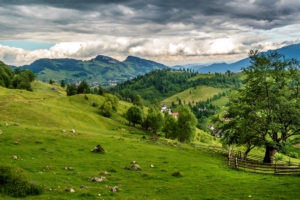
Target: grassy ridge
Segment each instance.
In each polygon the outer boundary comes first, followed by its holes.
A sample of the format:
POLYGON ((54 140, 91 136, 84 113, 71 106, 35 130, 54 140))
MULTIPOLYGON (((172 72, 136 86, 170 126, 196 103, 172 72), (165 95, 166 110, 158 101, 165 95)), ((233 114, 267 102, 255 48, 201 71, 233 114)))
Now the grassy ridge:
MULTIPOLYGON (((163 100, 162 103, 168 105, 166 106, 171 106, 172 101, 173 102, 177 104, 178 104, 178 102, 177 98, 179 98, 183 104, 184 100, 188 105, 189 101, 192 105, 195 105, 195 103, 193 104, 192 101, 196 102, 201 101, 205 101, 209 98, 213 98, 212 97, 220 92, 223 92, 228 90, 228 88, 216 88, 208 86, 197 86, 196 89, 193 87, 186 90, 170 97, 163 100)), ((224 106, 226 104, 225 102, 224 106)))
MULTIPOLYGON (((180 144, 175 141, 160 139, 157 143, 142 139, 144 132, 99 115, 98 109, 90 105, 94 102, 101 104, 105 99, 100 96, 88 95, 88 101, 82 94, 69 97, 62 96, 60 92, 53 92, 49 84, 37 83, 40 92, 29 92, 17 90, 8 90, 0 87, 0 129, 4 132, 0 137, 1 150, 0 155, 0 163, 19 166, 27 172, 29 179, 43 186, 45 192, 37 197, 28 197, 24 199, 231 199, 249 199, 249 195, 254 199, 298 199, 298 189, 299 177, 294 177, 253 174, 228 168, 224 158, 195 149, 185 144, 180 144), (89 177, 100 177, 100 173, 106 171, 110 174, 104 182, 89 182, 89 177), (107 152, 103 154, 94 154, 89 151, 99 143, 107 152), (130 167, 133 160, 140 165, 141 171, 124 170, 125 167, 130 167), (110 193, 108 187, 112 187, 121 183, 120 190, 116 193, 110 193), (183 177, 175 177, 170 174, 177 170, 182 173, 183 177), (10 124, 18 122, 21 126, 5 126, 6 122, 10 124), (67 171, 64 167, 75 167, 74 171, 67 171), (18 155, 18 160, 11 160, 13 155, 18 155), (74 133, 70 132, 73 127, 77 131, 74 133), (69 192, 72 187, 76 193, 69 192), (88 188, 80 188, 81 184, 88 188)), ((121 119, 124 112, 131 104, 120 102, 119 111, 112 117, 121 119)), ((6 196, 1 196, 2 199, 13 199, 6 196)))

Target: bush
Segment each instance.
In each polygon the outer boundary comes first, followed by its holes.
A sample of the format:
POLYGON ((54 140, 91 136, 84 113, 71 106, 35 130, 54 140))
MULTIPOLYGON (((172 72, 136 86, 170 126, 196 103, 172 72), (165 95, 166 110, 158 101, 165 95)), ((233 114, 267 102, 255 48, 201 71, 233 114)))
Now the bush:
POLYGON ((100 105, 97 103, 93 102, 92 105, 94 107, 98 107, 100 105))
POLYGON ((178 177, 182 177, 182 175, 180 171, 176 171, 172 173, 172 176, 178 177))
POLYGON ((0 192, 7 195, 14 197, 25 197, 29 195, 37 195, 42 193, 42 188, 34 183, 30 182, 29 183, 25 174, 21 169, 16 167, 10 166, 1 165, 0 168, 0 192))
POLYGON ((290 157, 294 158, 298 158, 298 153, 294 152, 290 152, 289 155, 290 157))

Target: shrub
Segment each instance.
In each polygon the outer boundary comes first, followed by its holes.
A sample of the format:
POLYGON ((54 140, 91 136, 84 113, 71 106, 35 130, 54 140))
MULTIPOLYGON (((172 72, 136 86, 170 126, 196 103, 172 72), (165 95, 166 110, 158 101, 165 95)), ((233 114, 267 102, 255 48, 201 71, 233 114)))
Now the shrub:
POLYGON ((294 158, 298 158, 298 153, 294 152, 290 152, 289 155, 290 157, 294 158))
POLYGON ((94 102, 92 104, 93 107, 98 107, 100 105, 94 102))
POLYGON ((1 193, 14 197, 25 197, 28 195, 37 195, 42 193, 42 188, 34 183, 32 182, 28 182, 27 178, 25 174, 21 169, 16 167, 10 166, 1 165, 0 168, 0 189, 1 193))
POLYGON ((176 171, 172 173, 172 176, 178 177, 182 177, 182 175, 180 171, 176 171))

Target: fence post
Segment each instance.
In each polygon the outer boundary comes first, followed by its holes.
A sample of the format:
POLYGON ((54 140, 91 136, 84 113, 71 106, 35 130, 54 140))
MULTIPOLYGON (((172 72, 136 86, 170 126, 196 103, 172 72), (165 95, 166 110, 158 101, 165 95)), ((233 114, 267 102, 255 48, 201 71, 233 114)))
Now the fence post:
POLYGON ((236 156, 235 161, 235 167, 238 168, 238 160, 236 156))
POLYGON ((276 160, 275 163, 274 174, 276 174, 276 160))
POLYGON ((230 167, 231 163, 230 164, 231 155, 230 147, 229 145, 228 152, 228 164, 230 167))

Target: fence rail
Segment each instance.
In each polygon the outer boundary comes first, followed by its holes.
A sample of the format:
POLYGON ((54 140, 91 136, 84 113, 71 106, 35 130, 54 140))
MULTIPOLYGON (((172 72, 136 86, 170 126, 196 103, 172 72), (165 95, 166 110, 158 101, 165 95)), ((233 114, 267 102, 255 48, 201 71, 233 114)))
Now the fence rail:
POLYGON ((294 164, 294 165, 282 163, 276 163, 272 164, 264 163, 256 161, 243 160, 239 159, 236 157, 229 158, 228 165, 232 166, 236 168, 246 170, 244 171, 249 171, 261 173, 265 173, 284 174, 300 174, 300 165, 298 164, 299 165, 294 164))
POLYGON ((245 159, 240 151, 235 152, 227 149, 227 150, 221 147, 211 146, 206 146, 198 144, 192 144, 195 148, 221 155, 228 158, 228 165, 233 167, 247 171, 255 172, 260 173, 272 174, 293 175, 300 175, 300 162, 298 163, 287 161, 279 161, 273 164, 270 164, 261 162, 263 159, 263 157, 254 155, 248 155, 246 159, 245 159), (230 157, 228 156, 230 151, 230 157))

